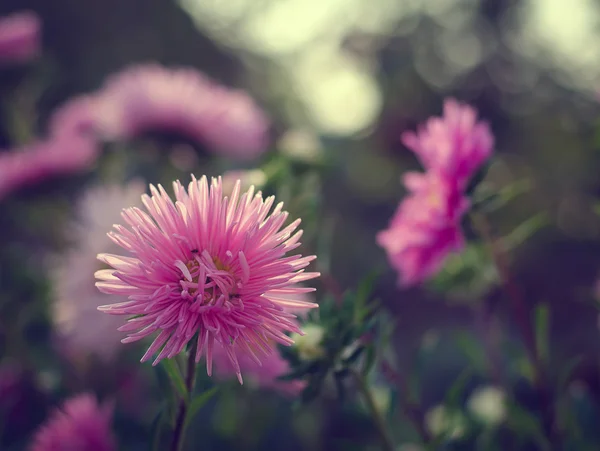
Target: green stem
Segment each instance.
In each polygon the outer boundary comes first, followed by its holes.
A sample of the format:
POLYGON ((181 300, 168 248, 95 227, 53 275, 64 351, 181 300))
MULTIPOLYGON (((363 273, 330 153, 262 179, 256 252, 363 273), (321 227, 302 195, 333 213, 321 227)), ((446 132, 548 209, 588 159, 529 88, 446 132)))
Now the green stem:
POLYGON ((188 411, 188 406, 193 394, 195 379, 196 363, 195 358, 197 347, 197 340, 193 339, 193 344, 189 352, 186 371, 186 386, 188 399, 182 398, 180 401, 172 440, 170 450, 173 451, 180 451, 183 449, 184 437, 184 428, 186 423, 186 419, 188 411))
POLYGON ((554 408, 554 404, 539 353, 532 321, 528 312, 527 304, 520 290, 511 277, 510 266, 506 249, 500 241, 493 237, 491 226, 483 214, 473 213, 471 217, 474 225, 481 237, 488 246, 501 280, 502 285, 513 306, 515 318, 523 336, 525 346, 533 372, 533 385, 537 392, 542 406, 544 429, 556 449, 561 449, 562 437, 557 427, 554 408))
POLYGON ((366 402, 372 418, 379 433, 382 447, 384 451, 395 451, 395 448, 392 437, 387 426, 386 421, 377 407, 365 378, 360 372, 353 370, 352 373, 358 384, 358 388, 366 402))

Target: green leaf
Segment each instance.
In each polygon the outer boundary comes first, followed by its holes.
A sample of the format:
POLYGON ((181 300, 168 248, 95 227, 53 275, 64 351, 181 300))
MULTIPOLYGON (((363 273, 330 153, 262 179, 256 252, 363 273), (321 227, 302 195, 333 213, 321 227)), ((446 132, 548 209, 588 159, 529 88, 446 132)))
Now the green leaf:
POLYGON ((472 336, 465 332, 458 332, 455 337, 456 344, 463 352, 473 367, 480 371, 485 369, 486 358, 484 349, 480 346, 478 341, 472 336))
POLYGON ((508 235, 502 238, 502 243, 507 251, 513 250, 523 243, 541 229, 549 224, 549 219, 545 212, 541 212, 526 220, 518 226, 508 235))
POLYGON ((537 352, 542 362, 548 362, 549 356, 549 333, 550 315, 548 306, 544 304, 536 306, 534 315, 535 319, 535 339, 537 352))
POLYGON ((466 367, 459 375, 446 394, 444 405, 451 409, 455 409, 459 407, 461 403, 461 399, 464 392, 467 386, 474 374, 474 371, 472 367, 466 367))
POLYGON ((499 278, 496 267, 485 248, 479 244, 470 244, 461 254, 454 254, 448 257, 444 266, 434 279, 430 282, 430 286, 435 290, 443 293, 454 301, 471 301, 475 299, 479 300, 494 286, 498 284, 499 278))
POLYGON ((566 387, 570 380, 572 374, 577 368, 584 360, 584 356, 580 355, 567 361, 559 373, 557 380, 557 385, 556 387, 557 395, 561 396, 560 395, 566 387))
POLYGON ((517 434, 522 437, 529 437, 534 440, 541 451, 551 451, 551 445, 545 435, 539 419, 535 415, 510 400, 507 403, 507 408, 508 412, 507 419, 508 423, 517 434))
POLYGON ((216 386, 205 391, 199 395, 195 397, 190 403, 184 427, 184 432, 187 427, 195 416, 206 403, 218 392, 219 388, 220 387, 216 386))
POLYGON ((376 361, 377 354, 376 349, 374 345, 368 345, 366 348, 366 352, 364 361, 364 365, 362 371, 363 376, 366 378, 373 368, 376 361))
POLYGON ((179 368, 176 363, 174 359, 161 359, 161 364, 166 371, 170 379, 172 384, 179 394, 181 398, 187 401, 189 396, 184 380, 179 368))
POLYGON ((367 303, 372 293, 380 272, 377 270, 373 270, 365 277, 363 279, 357 288, 356 292, 355 301, 355 317, 367 303))
POLYGON ((485 213, 489 213, 500 209, 519 196, 529 191, 532 185, 531 181, 527 179, 521 179, 523 180, 518 180, 502 188, 496 192, 491 191, 491 189, 486 186, 481 186, 476 192, 474 198, 474 204, 476 208, 485 213))
POLYGON ((159 410, 157 414, 151 424, 151 431, 153 439, 152 444, 152 451, 158 451, 162 449, 161 443, 162 433, 162 428, 164 421, 165 414, 168 410, 166 405, 163 404, 159 410))

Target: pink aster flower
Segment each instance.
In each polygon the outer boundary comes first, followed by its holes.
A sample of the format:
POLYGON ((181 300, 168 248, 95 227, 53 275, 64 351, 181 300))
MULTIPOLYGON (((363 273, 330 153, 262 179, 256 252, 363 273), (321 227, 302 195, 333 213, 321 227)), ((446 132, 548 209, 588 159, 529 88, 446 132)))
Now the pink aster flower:
POLYGON ((129 333, 124 343, 134 342, 157 332, 157 336, 143 357, 143 362, 158 354, 153 363, 178 355, 191 340, 197 340, 196 363, 205 353, 207 362, 207 374, 211 374, 215 346, 223 346, 241 383, 242 379, 238 355, 245 355, 260 365, 260 355, 267 356, 273 352, 271 342, 289 345, 294 342, 284 332, 301 332, 288 308, 312 308, 318 305, 284 296, 315 291, 297 284, 318 277, 318 273, 303 271, 316 256, 284 255, 300 246, 301 231, 295 231, 301 220, 283 227, 288 216, 281 203, 272 209, 274 197, 263 199, 261 192, 254 194, 253 187, 241 195, 239 181, 229 198, 223 196, 221 179, 213 179, 211 186, 203 176, 200 180, 193 179, 186 190, 178 181, 174 183, 175 203, 162 187, 150 187, 152 195, 141 197, 148 213, 136 208, 125 209, 121 215, 130 228, 119 225, 109 234, 113 241, 129 252, 131 256, 100 254, 99 259, 115 269, 97 271, 97 287, 106 294, 127 296, 129 300, 99 308, 109 314, 130 316, 128 322, 118 330, 129 333))
POLYGON ((40 47, 40 22, 38 17, 35 13, 28 11, 24 11, 0 18, 0 63, 10 63, 27 61, 33 58, 39 53, 40 47))
POLYGON ((151 130, 162 130, 178 132, 236 158, 253 158, 265 150, 267 143, 268 121, 262 112, 245 92, 224 88, 192 68, 169 69, 156 64, 146 64, 131 67, 109 78, 96 96, 96 119, 99 132, 110 139, 126 139, 151 130))
MULTIPOLYGON (((51 259, 49 272, 53 285, 54 301, 52 305, 52 316, 58 333, 63 340, 64 354, 76 356, 93 354, 107 361, 111 360, 121 348, 119 335, 113 332, 123 322, 118 318, 100 313, 96 308, 106 303, 107 297, 95 288, 94 272, 105 267, 95 258, 100 251, 117 252, 120 248, 105 235, 113 224, 119 222, 122 209, 129 206, 141 205, 140 197, 145 191, 145 184, 140 181, 133 181, 126 185, 102 185, 91 188, 82 195, 77 208, 77 219, 65 229, 71 240, 71 246, 66 252, 51 259)), ((115 297, 114 302, 120 301, 115 297)))
POLYGON ((491 154, 494 140, 487 124, 483 122, 477 122, 477 115, 476 110, 453 99, 447 99, 444 104, 444 117, 431 117, 418 133, 406 132, 402 135, 402 142, 416 154, 426 169, 440 172, 463 187, 491 154))
POLYGON ((49 177, 53 176, 80 172, 90 169, 96 161, 99 154, 100 148, 92 132, 89 105, 88 101, 83 99, 76 99, 57 109, 50 120, 49 135, 46 139, 37 141, 31 144, 0 153, 0 199, 12 191, 27 185, 39 182, 49 177))
POLYGON ((66 401, 61 408, 54 411, 44 425, 38 430, 30 447, 31 451, 70 451, 75 450, 98 451, 116 451, 117 447, 111 431, 112 405, 99 406, 95 398, 89 394, 83 394, 66 401))
MULTIPOLYGON (((277 350, 275 351, 261 360, 261 365, 257 365, 249 356, 242 352, 239 356, 238 361, 241 369, 246 377, 251 383, 257 387, 274 390, 286 395, 293 396, 297 396, 304 388, 307 382, 299 380, 284 381, 277 378, 289 373, 291 369, 288 361, 283 358, 277 350)), ((213 357, 216 373, 219 378, 226 379, 232 377, 236 374, 236 370, 229 357, 225 347, 218 345, 214 347, 213 357)))
POLYGON ((400 274, 400 285, 407 286, 418 283, 434 275, 441 267, 448 254, 464 248, 464 240, 460 225, 460 219, 469 206, 468 201, 454 183, 440 174, 430 172, 425 174, 411 173, 405 175, 404 182, 410 193, 399 206, 388 228, 377 235, 378 244, 386 250, 390 263, 400 274))
POLYGON ((79 172, 92 166, 96 159, 97 153, 97 144, 85 136, 73 135, 37 142, 22 148, 0 153, 0 199, 10 192, 27 185, 39 182, 51 176, 79 172))

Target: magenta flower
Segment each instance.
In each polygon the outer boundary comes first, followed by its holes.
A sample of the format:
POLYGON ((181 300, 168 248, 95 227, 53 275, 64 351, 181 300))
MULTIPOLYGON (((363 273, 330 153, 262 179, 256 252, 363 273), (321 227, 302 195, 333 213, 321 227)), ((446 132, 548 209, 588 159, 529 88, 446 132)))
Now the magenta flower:
POLYGON ((245 93, 220 86, 194 69, 189 68, 169 69, 153 63, 131 67, 108 79, 102 89, 97 93, 95 106, 97 126, 101 134, 110 139, 126 139, 151 130, 162 130, 178 132, 227 154, 239 158, 252 158, 264 151, 267 145, 269 123, 263 113, 245 93))
POLYGON ((431 117, 418 133, 406 132, 402 135, 402 142, 417 155, 426 170, 440 172, 463 187, 491 154, 494 140, 487 124, 483 122, 477 122, 477 113, 472 107, 459 103, 453 99, 447 99, 444 104, 444 117, 431 117))
POLYGON ((129 334, 124 343, 134 342, 157 332, 157 336, 143 357, 144 362, 157 353, 154 364, 178 354, 197 335, 196 363, 205 353, 208 375, 212 373, 214 346, 223 346, 241 383, 241 371, 237 356, 244 354, 260 365, 260 355, 268 356, 272 351, 271 341, 287 345, 294 343, 284 332, 301 332, 288 308, 314 308, 316 304, 283 296, 315 291, 297 284, 320 276, 303 270, 316 256, 284 255, 300 245, 301 231, 294 232, 301 221, 297 220, 282 229, 288 215, 279 203, 271 212, 275 197, 263 199, 260 192, 255 195, 253 187, 240 196, 239 181, 229 198, 223 196, 221 179, 213 179, 210 188, 205 176, 198 181, 194 177, 187 190, 178 181, 174 182, 175 204, 162 187, 150 187, 152 196, 143 195, 142 199, 148 213, 136 208, 125 209, 122 214, 129 228, 119 225, 108 235, 120 246, 133 255, 125 257, 101 253, 98 258, 115 269, 98 271, 96 285, 103 293, 128 296, 127 301, 99 308, 109 314, 130 316, 128 322, 119 329, 129 334))
POLYGON ((464 240, 460 225, 460 219, 470 204, 453 181, 433 172, 424 174, 410 173, 405 175, 404 182, 410 193, 399 206, 388 228, 377 235, 377 242, 386 250, 390 263, 400 274, 399 282, 403 286, 413 285, 432 276, 441 268, 447 255, 464 247, 464 240))
POLYGON ((27 61, 35 57, 40 52, 40 22, 38 17, 35 13, 28 11, 24 11, 0 18, 0 63, 10 63, 27 61))
POLYGON ((31 451, 70 451, 75 450, 98 451, 116 451, 117 447, 110 426, 112 419, 112 405, 99 406, 95 398, 89 394, 83 394, 66 401, 61 408, 54 411, 44 425, 38 430, 30 447, 31 451))
MULTIPOLYGON (((281 376, 290 373, 291 369, 289 362, 282 357, 279 352, 275 349, 271 354, 261 359, 261 365, 257 365, 247 354, 241 352, 238 359, 239 365, 245 376, 256 387, 275 390, 282 394, 293 396, 297 396, 304 388, 307 382, 299 380, 284 381, 277 379, 281 376)), ((236 370, 229 357, 225 347, 219 345, 214 348, 213 355, 213 359, 217 376, 222 379, 226 379, 232 377, 236 374, 236 370)))

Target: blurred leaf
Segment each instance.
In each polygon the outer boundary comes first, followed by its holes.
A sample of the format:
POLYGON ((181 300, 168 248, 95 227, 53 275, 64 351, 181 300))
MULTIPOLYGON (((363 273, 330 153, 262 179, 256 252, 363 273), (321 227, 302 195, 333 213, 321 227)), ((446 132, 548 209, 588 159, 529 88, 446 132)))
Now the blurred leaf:
POLYGON ((194 397, 190 404, 186 419, 186 422, 184 426, 184 431, 196 415, 205 404, 218 392, 219 388, 220 387, 216 386, 205 391, 199 395, 194 397))
POLYGON ((483 246, 479 244, 469 244, 463 252, 459 254, 452 254, 448 257, 444 266, 434 279, 430 282, 430 286, 435 290, 444 294, 454 300, 468 300, 479 299, 485 295, 490 289, 498 283, 499 278, 496 266, 483 246))
POLYGON ((470 335, 466 332, 461 331, 455 334, 455 340, 459 349, 463 351, 465 355, 474 367, 480 371, 485 369, 485 363, 487 359, 483 348, 474 336, 470 335))
POLYGON ((584 356, 580 355, 567 361, 564 365, 559 373, 557 381, 556 392, 559 396, 565 389, 570 380, 571 376, 574 371, 584 360, 584 356))
POLYGON ((500 209, 519 196, 527 192, 531 189, 532 183, 527 179, 515 181, 497 191, 493 191, 493 189, 485 185, 480 185, 480 186, 473 197, 473 208, 481 211, 484 213, 489 213, 500 209))
POLYGON ((552 449, 551 445, 545 435, 539 419, 533 414, 512 401, 507 399, 507 407, 508 411, 507 420, 513 431, 522 437, 525 437, 533 439, 537 445, 539 450, 544 451, 549 451, 552 449))
POLYGON ((376 283, 380 273, 378 270, 372 270, 368 275, 363 278, 358 287, 356 291, 354 307, 355 317, 355 321, 360 322, 364 317, 363 315, 365 310, 364 308, 367 304, 367 303, 373 292, 375 283, 376 283))
POLYGON ((167 405, 163 404, 160 408, 157 414, 151 424, 150 430, 152 438, 152 451, 158 451, 163 449, 162 444, 162 428, 164 421, 163 421, 168 409, 167 405))
POLYGON ((467 367, 461 372, 455 381, 446 393, 444 403, 445 407, 446 406, 451 410, 459 408, 461 404, 461 400, 469 382, 470 382, 474 374, 473 368, 467 367))
POLYGON ((349 372, 347 369, 342 370, 334 372, 334 378, 336 387, 340 402, 344 403, 346 396, 346 392, 344 384, 344 379, 348 376, 349 372))
POLYGON ((285 381, 289 381, 302 378, 307 375, 315 373, 323 368, 327 363, 320 360, 313 360, 315 361, 304 362, 298 367, 289 373, 281 376, 277 377, 278 380, 285 381))
POLYGON ((528 219, 515 228, 511 233, 502 238, 502 243, 507 251, 513 250, 523 243, 541 229, 545 226, 549 224, 549 220, 545 212, 541 212, 528 219))
POLYGON ((490 158, 479 170, 473 177, 469 182, 466 188, 465 192, 467 196, 471 196, 475 192, 477 188, 480 184, 485 178, 494 159, 490 158))
POLYGON ((364 365, 362 369, 362 373, 364 377, 367 377, 373 368, 376 361, 377 354, 375 346, 371 344, 371 345, 366 346, 366 350, 364 362, 364 365))
POLYGON ((182 375, 179 368, 176 363, 174 359, 170 359, 164 358, 160 363, 166 371, 174 387, 177 391, 182 399, 187 401, 189 398, 187 389, 182 375))
POLYGON ((550 315, 548 306, 544 304, 541 304, 536 306, 534 314, 535 322, 535 337, 537 353, 543 362, 548 362, 549 356, 549 327, 550 315))

